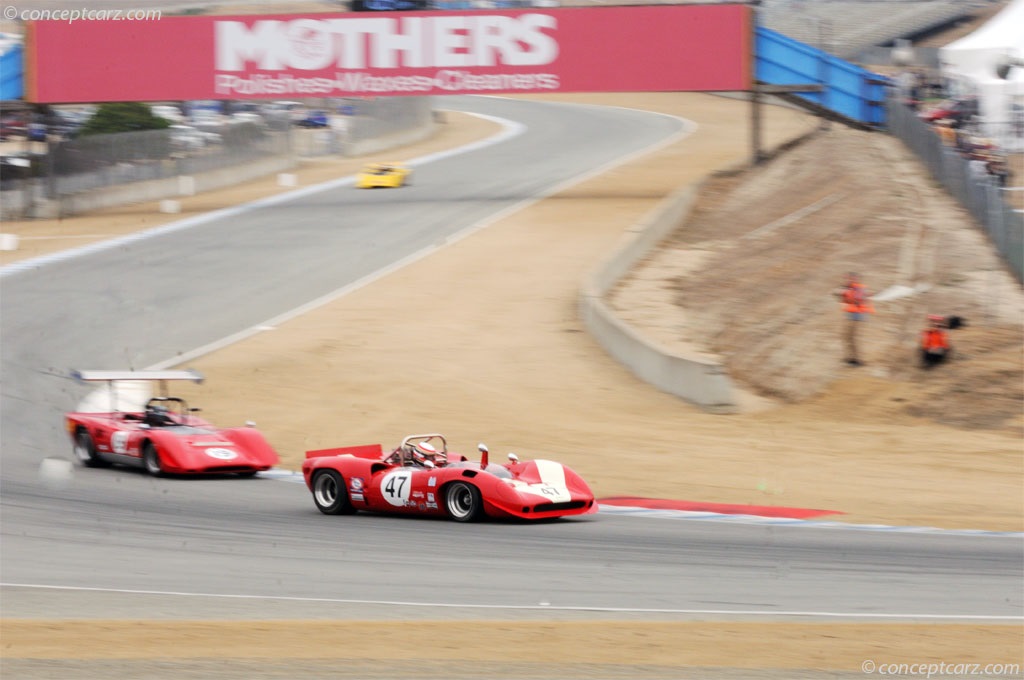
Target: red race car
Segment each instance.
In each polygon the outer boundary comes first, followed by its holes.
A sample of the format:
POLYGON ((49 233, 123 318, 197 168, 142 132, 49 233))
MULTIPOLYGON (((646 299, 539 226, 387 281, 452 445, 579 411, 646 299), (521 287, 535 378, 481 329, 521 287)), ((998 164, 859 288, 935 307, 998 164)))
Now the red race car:
POLYGON ((73 375, 77 380, 108 382, 109 397, 97 392, 99 405, 66 414, 67 429, 72 439, 75 457, 85 466, 92 467, 121 464, 143 468, 152 475, 190 473, 232 473, 247 477, 269 469, 279 461, 278 455, 252 423, 240 427, 220 429, 194 414, 201 409, 189 407, 183 398, 167 395, 167 381, 180 380, 202 382, 202 375, 194 371, 77 371, 73 375), (135 409, 121 410, 119 402, 132 401, 131 387, 135 387, 135 409), (150 397, 148 387, 153 381, 160 384, 160 396, 150 397))
POLYGON ((459 522, 470 522, 484 517, 534 519, 551 518, 593 513, 599 509, 592 492, 585 481, 570 469, 558 463, 545 460, 520 461, 515 454, 510 454, 506 465, 489 464, 487 446, 480 444, 481 461, 474 462, 461 455, 448 451, 445 438, 438 433, 406 436, 396 449, 386 452, 380 444, 309 451, 303 464, 303 475, 317 507, 323 514, 350 514, 360 510, 404 514, 446 517, 459 522))

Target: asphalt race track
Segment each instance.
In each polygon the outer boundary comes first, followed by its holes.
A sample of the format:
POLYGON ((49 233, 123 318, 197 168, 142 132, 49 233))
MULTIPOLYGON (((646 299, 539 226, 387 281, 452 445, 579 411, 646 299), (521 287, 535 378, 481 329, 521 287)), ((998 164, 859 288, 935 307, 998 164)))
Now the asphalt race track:
POLYGON ((782 526, 601 515, 540 524, 494 523, 474 525, 371 516, 327 517, 317 512, 304 486, 272 479, 154 479, 138 471, 76 469, 71 486, 57 489, 40 483, 38 469, 43 458, 71 455, 61 416, 88 392, 67 377, 72 368, 145 368, 230 336, 373 274, 590 170, 683 132, 684 121, 639 111, 468 97, 451 106, 524 124, 525 132, 498 144, 421 165, 414 185, 401 192, 355 192, 342 186, 197 226, 36 267, 0 273, 2 408, 0 416, 0 565, 5 617, 171 617, 302 618, 362 616, 436 616, 438 607, 448 608, 448 617, 513 617, 615 615, 678 619, 718 617, 1008 620, 1024 614, 1020 577, 1024 563, 1020 536, 782 526))

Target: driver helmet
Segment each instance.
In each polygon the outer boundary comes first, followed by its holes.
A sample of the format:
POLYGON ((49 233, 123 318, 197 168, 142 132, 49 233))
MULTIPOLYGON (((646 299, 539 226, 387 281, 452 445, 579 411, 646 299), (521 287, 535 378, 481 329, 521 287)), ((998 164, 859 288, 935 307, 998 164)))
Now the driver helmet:
POLYGON ((151 425, 159 426, 169 424, 170 420, 169 411, 165 406, 157 404, 150 404, 146 406, 145 422, 151 425))
POLYGON ((439 453, 436 448, 427 442, 423 441, 415 444, 412 450, 414 460, 418 463, 422 463, 429 460, 429 461, 433 462, 438 454, 439 453))

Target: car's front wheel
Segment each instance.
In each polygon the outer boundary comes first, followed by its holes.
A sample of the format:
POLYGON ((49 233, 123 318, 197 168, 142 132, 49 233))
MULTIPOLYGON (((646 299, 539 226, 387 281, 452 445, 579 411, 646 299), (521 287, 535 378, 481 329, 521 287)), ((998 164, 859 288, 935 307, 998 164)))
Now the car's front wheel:
POLYGON ((99 458, 92 438, 86 430, 80 429, 75 436, 73 447, 73 451, 77 459, 83 465, 87 467, 97 467, 107 464, 103 460, 99 458))
POLYGON ((459 522, 471 522, 477 520, 482 514, 482 502, 481 495, 477 487, 463 481, 456 481, 449 485, 445 492, 445 503, 447 512, 450 518, 459 522))
POLYGON ((312 489, 314 501, 318 509, 324 514, 332 515, 345 514, 353 514, 355 510, 352 505, 342 476, 336 470, 322 470, 315 474, 312 484, 312 489))
POLYGON ((158 451, 152 442, 146 442, 143 448, 143 461, 146 471, 153 476, 159 476, 163 474, 163 469, 158 451))

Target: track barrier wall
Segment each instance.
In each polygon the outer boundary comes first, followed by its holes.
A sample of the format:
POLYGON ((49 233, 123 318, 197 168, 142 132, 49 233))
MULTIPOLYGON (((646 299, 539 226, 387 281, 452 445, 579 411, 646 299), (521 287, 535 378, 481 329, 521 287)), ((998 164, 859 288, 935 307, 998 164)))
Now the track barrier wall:
POLYGON ((604 301, 605 295, 634 265, 678 227, 689 216, 703 182, 685 188, 668 197, 643 221, 629 229, 614 253, 590 275, 583 285, 579 303, 581 316, 589 332, 609 354, 641 379, 668 393, 673 394, 715 413, 732 413, 738 409, 732 384, 724 367, 719 363, 700 358, 683 356, 653 344, 616 316, 604 301))

